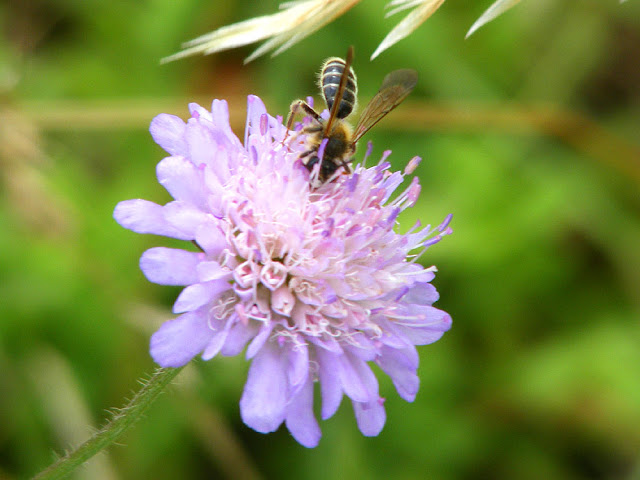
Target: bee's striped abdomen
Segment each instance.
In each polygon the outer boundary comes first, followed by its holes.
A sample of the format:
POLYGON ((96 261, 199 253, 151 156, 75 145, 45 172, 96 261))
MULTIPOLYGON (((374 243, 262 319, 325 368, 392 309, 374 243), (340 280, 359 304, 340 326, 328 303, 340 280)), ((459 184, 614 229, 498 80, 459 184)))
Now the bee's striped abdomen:
MULTIPOLYGON (((323 66, 320 76, 320 87, 328 109, 331 110, 337 94, 341 78, 345 70, 345 60, 335 57, 327 60, 323 66)), ((348 74, 347 82, 341 98, 336 117, 340 119, 343 119, 350 115, 354 109, 357 96, 357 83, 355 74, 350 67, 348 74)))

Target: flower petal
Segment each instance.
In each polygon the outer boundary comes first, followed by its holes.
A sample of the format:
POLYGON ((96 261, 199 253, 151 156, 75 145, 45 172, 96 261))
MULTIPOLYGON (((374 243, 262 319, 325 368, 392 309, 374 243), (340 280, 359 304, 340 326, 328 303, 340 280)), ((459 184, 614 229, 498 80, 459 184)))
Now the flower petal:
POLYGON ((316 358, 319 365, 319 369, 318 373, 320 382, 322 398, 321 418, 325 420, 331 417, 337 410, 341 402, 343 396, 343 392, 338 374, 339 365, 338 356, 323 349, 315 349, 316 353, 316 358))
POLYGON ((402 299, 403 302, 412 304, 431 305, 439 299, 439 295, 435 287, 429 283, 415 283, 412 287, 402 299))
POLYGON ((153 119, 150 126, 150 132, 155 142, 162 147, 165 151, 171 155, 181 155, 183 156, 187 154, 187 147, 184 139, 185 127, 185 122, 177 116, 166 114, 160 114, 153 119))
POLYGON ((248 373, 248 378, 240 402, 240 410, 242 419, 244 423, 258 432, 265 433, 275 431, 285 419, 285 410, 288 393, 285 362, 282 358, 278 346, 268 342, 258 353, 254 358, 248 373))
POLYGON ((245 144, 247 144, 249 135, 261 135, 260 128, 260 122, 262 115, 267 113, 266 107, 260 98, 254 95, 249 95, 247 101, 247 117, 245 135, 245 144))
POLYGON ((139 199, 123 201, 118 203, 114 210, 114 218, 120 225, 137 233, 161 235, 173 238, 188 240, 189 236, 185 234, 168 223, 164 217, 163 208, 165 208, 150 201, 139 199))
POLYGON ((179 249, 160 247, 155 247, 144 252, 140 260, 140 268, 148 280, 157 284, 182 286, 192 284, 198 281, 198 279, 196 267, 202 258, 201 254, 196 253, 179 249))
POLYGON ((228 336, 229 330, 232 322, 227 322, 224 330, 215 332, 214 336, 206 346, 203 351, 202 356, 203 360, 209 360, 216 356, 221 350, 228 336))
POLYGON ((355 415, 358 426, 363 435, 368 436, 377 436, 381 431, 386 421, 386 412, 384 408, 384 399, 378 398, 369 402, 363 403, 354 401, 352 402, 355 415))
POLYGON ((226 139, 227 147, 241 150, 243 147, 239 140, 232 130, 230 126, 228 105, 225 100, 214 99, 212 103, 212 108, 211 112, 215 126, 222 132, 226 139))
POLYGON ((350 345, 344 348, 356 357, 366 362, 375 360, 378 355, 378 347, 375 341, 361 332, 357 332, 350 336, 350 345))
POLYGON ((150 349, 151 355, 156 363, 163 367, 179 367, 185 365, 207 345, 214 333, 208 326, 205 311, 187 313, 165 323, 151 336, 150 349))
POLYGON ((374 398, 378 398, 378 383, 376 378, 367 363, 349 353, 345 352, 344 354, 338 357, 338 373, 343 390, 348 397, 357 402, 367 402, 374 398))
POLYGON ((248 341, 252 339, 258 333, 258 326, 254 322, 247 325, 237 322, 231 327, 226 341, 221 350, 221 354, 224 356, 234 356, 239 354, 245 347, 248 341))
POLYGON ((209 214, 196 207, 194 204, 182 201, 174 201, 165 205, 164 210, 164 217, 169 225, 182 232, 187 237, 190 239, 195 239, 197 228, 208 219, 209 214))
POLYGON ((189 152, 188 157, 196 168, 203 166, 215 167, 215 155, 218 148, 218 144, 215 139, 215 127, 213 123, 203 118, 198 120, 190 119, 187 125, 185 136, 188 144, 189 152))
POLYGON ((249 359, 253 358, 263 346, 268 339, 271 334, 274 325, 270 323, 263 323, 258 334, 253 338, 252 342, 248 346, 246 354, 246 358, 249 359))
POLYGON ((405 400, 410 402, 414 401, 419 388, 419 378, 416 374, 418 363, 418 358, 417 353, 414 347, 408 348, 404 350, 393 349, 385 346, 381 350, 381 356, 375 361, 385 373, 391 378, 398 393, 405 400))
POLYGON ((423 306, 420 311, 425 315, 425 319, 421 321, 412 323, 406 322, 397 326, 397 330, 415 345, 424 345, 432 343, 441 338, 444 333, 450 329, 452 322, 450 315, 443 311, 433 307, 427 306, 423 306))
POLYGON ((222 267, 218 262, 214 261, 205 261, 199 263, 197 267, 198 280, 202 282, 210 281, 215 280, 227 280, 231 277, 232 273, 230 269, 226 267, 222 267))
POLYGON ((181 200, 190 203, 206 212, 206 195, 202 176, 197 167, 191 162, 182 157, 167 157, 158 163, 157 168, 157 175, 159 183, 177 200, 181 200))
POLYGON ((195 239, 198 245, 212 258, 217 258, 224 249, 229 247, 228 242, 218 222, 210 217, 196 229, 195 235, 195 239))
POLYGON ((291 348, 289 355, 289 365, 287 371, 288 379, 289 383, 294 390, 300 388, 307 380, 310 377, 309 372, 309 355, 308 346, 304 343, 302 338, 298 338, 291 348))
POLYGON ((174 313, 180 313, 194 310, 212 301, 222 293, 230 288, 229 283, 223 280, 192 284, 183 289, 174 304, 173 309, 174 313))
POLYGON ((321 437, 321 431, 313 412, 313 395, 314 391, 313 387, 314 381, 309 377, 287 407, 287 412, 285 422, 288 429, 296 440, 302 445, 308 448, 313 448, 317 446, 321 437))

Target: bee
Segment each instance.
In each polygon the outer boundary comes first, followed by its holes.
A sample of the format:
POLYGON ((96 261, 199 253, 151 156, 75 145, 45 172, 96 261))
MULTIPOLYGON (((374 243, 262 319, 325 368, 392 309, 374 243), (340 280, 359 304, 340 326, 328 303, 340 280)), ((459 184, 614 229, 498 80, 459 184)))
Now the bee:
POLYGON ((357 100, 357 78, 351 66, 353 61, 353 47, 349 47, 345 61, 337 57, 328 58, 324 63, 319 76, 319 84, 329 115, 326 121, 304 100, 296 100, 291 105, 287 125, 287 133, 291 130, 295 115, 301 110, 312 118, 312 124, 304 127, 298 134, 306 135, 307 150, 299 155, 307 169, 311 172, 317 171, 317 176, 312 181, 313 186, 318 186, 334 178, 337 171, 342 167, 346 173, 352 173, 349 165, 353 160, 358 140, 386 115, 395 108, 410 94, 417 82, 417 72, 410 69, 394 70, 386 76, 379 90, 363 111, 354 130, 345 119, 354 111, 357 100))

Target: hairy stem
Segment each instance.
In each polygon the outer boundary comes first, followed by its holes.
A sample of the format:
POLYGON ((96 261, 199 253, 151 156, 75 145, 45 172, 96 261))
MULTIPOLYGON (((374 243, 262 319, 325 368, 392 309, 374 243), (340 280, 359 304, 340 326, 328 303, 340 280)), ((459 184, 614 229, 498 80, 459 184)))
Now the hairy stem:
POLYGON ((139 419, 165 388, 178 374, 184 367, 178 368, 160 368, 155 371, 149 380, 145 381, 141 389, 126 406, 117 412, 109 423, 96 433, 86 442, 54 463, 49 467, 35 476, 33 480, 49 480, 65 478, 76 468, 81 465, 96 454, 116 441, 119 437, 123 433, 139 419))

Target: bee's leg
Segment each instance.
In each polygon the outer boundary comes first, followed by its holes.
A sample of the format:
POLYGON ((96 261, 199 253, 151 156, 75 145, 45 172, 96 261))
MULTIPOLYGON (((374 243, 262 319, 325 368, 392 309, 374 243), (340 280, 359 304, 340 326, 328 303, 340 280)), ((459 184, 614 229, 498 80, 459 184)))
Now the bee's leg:
POLYGON ((354 162, 355 161, 355 157, 356 145, 352 143, 350 147, 350 150, 348 154, 349 158, 346 160, 343 158, 340 165, 341 166, 343 167, 346 173, 352 173, 352 168, 351 170, 350 164, 354 162))
POLYGON ((293 119, 296 113, 301 109, 308 115, 314 118, 317 122, 322 123, 322 119, 320 115, 306 102, 302 100, 296 100, 291 104, 290 108, 290 112, 287 123, 287 129, 290 130, 293 123, 293 119))
POLYGON ((289 132, 292 128, 295 116, 299 111, 301 109, 308 115, 315 119, 318 123, 322 123, 322 119, 320 115, 306 102, 302 100, 296 100, 291 104, 286 126, 287 129, 284 137, 282 143, 284 143, 288 136, 289 132))
POLYGON ((310 149, 306 151, 299 154, 298 157, 299 158, 301 159, 307 157, 312 154, 317 152, 317 149, 313 148, 315 149, 310 149))
POLYGON ((351 168, 349 164, 354 160, 352 159, 351 159, 347 162, 343 160, 341 161, 341 165, 347 173, 351 173, 352 172, 351 168))

